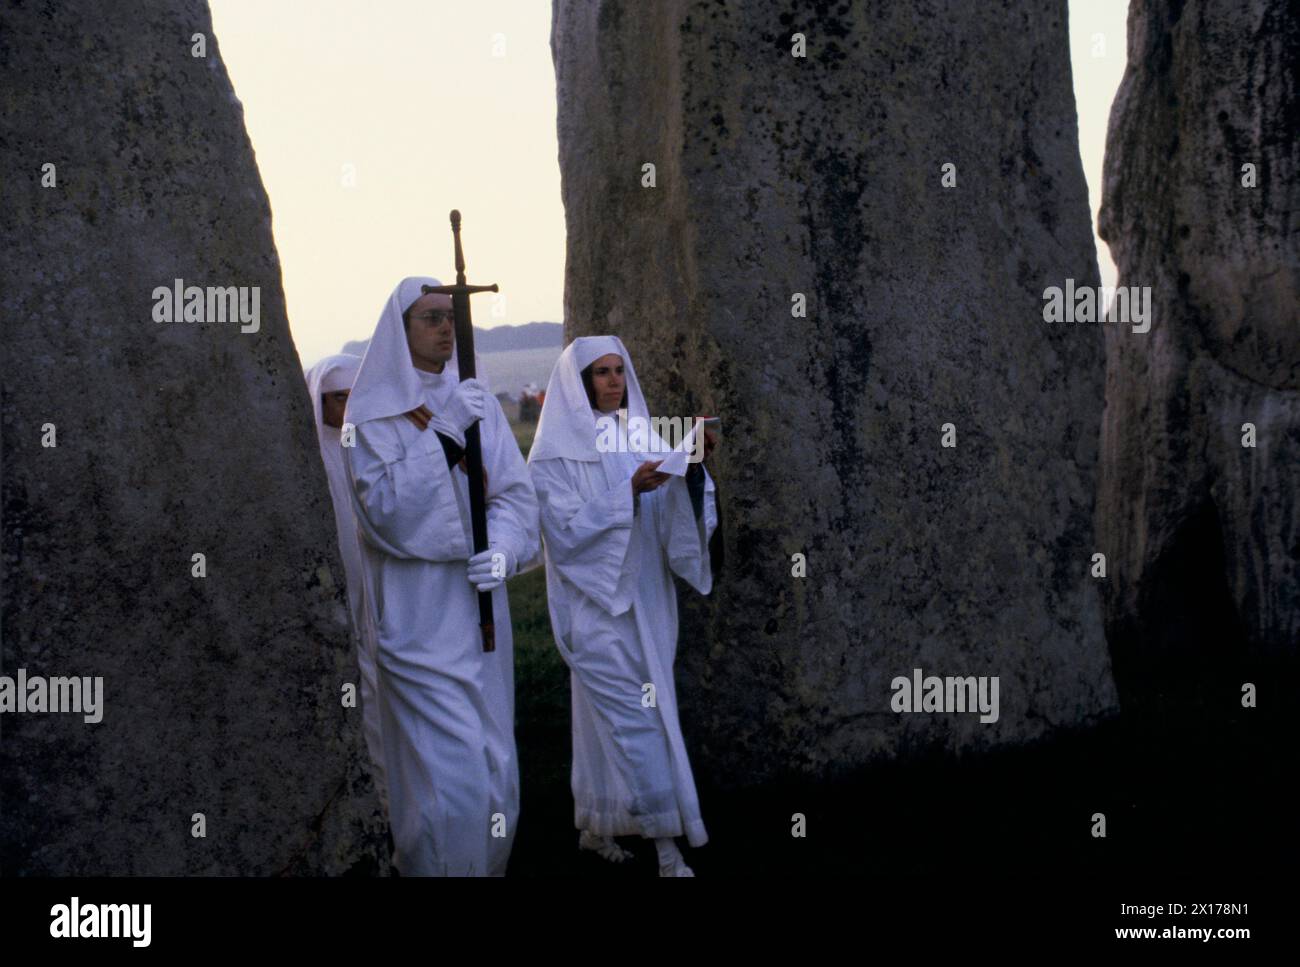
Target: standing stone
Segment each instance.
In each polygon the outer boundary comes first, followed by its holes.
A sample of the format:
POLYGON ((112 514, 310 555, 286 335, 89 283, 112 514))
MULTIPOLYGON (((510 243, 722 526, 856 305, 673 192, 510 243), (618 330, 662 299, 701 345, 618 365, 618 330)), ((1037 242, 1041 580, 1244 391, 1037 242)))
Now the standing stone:
POLYGON ((39 4, 7 5, 0 19, 4 111, 3 368, 3 676, 103 676, 102 721, 89 725, 80 714, 2 713, 0 865, 6 875, 333 874, 386 868, 379 812, 363 760, 359 710, 342 707, 343 683, 360 681, 349 643, 333 521, 297 354, 290 339, 268 204, 205 2, 175 0, 165 4, 96 6, 94 18, 52 16, 39 4), (258 330, 235 322, 155 322, 155 287, 172 288, 175 278, 196 286, 259 287, 258 330), (193 576, 195 553, 206 558, 206 577, 193 576), (46 163, 54 165, 54 187, 41 186, 46 163), (206 56, 194 56, 197 33, 205 36, 206 56), (191 835, 200 812, 207 836, 191 835))
POLYGON ((615 332, 628 344, 655 414, 720 413, 724 431, 714 467, 723 489, 728 573, 705 608, 691 608, 683 624, 678 665, 685 733, 710 774, 744 783, 786 772, 823 775, 933 747, 956 752, 1029 742, 1060 728, 1084 725, 1117 710, 1096 580, 1089 576, 1103 363, 1100 326, 1043 322, 1045 287, 1098 284, 1071 84, 1065 2, 933 3, 922 13, 908 4, 673 1, 650 4, 556 0, 552 44, 558 81, 560 158, 567 223, 566 336, 615 332), (1000 677, 1000 719, 983 725, 974 714, 895 714, 890 681, 919 667, 933 675, 1000 677), (942 426, 955 425, 957 447, 940 447, 942 426), (807 577, 792 577, 794 554, 807 555, 807 577), (942 187, 945 163, 955 164, 956 187, 942 187), (796 293, 807 298, 807 317, 792 316, 796 293), (654 164, 655 187, 643 187, 644 164, 654 164), (797 34, 805 35, 806 57, 792 56, 797 34))
POLYGON ((1237 706, 1241 681, 1221 674, 1224 659, 1295 657, 1300 637, 1300 515, 1296 496, 1300 449, 1300 276, 1294 221, 1300 198, 1300 25, 1288 0, 1135 0, 1130 10, 1128 65, 1110 116, 1100 228, 1119 268, 1121 286, 1150 286, 1153 320, 1145 335, 1120 327, 1107 330, 1107 377, 1097 529, 1113 565, 1106 619, 1117 668, 1166 677, 1171 668, 1201 658, 1220 668, 1197 685, 1223 687, 1219 708, 1237 706), (1247 422, 1255 427, 1256 446, 1242 446, 1247 422))

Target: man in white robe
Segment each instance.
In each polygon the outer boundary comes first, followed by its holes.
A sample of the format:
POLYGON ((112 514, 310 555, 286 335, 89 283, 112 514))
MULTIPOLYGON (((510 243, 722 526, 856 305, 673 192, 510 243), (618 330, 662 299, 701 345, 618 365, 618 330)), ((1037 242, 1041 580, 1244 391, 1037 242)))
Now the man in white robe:
POLYGON ((343 564, 349 610, 361 677, 361 704, 363 733, 371 761, 379 800, 386 816, 388 812, 387 787, 384 774, 376 685, 374 630, 366 615, 361 557, 350 487, 344 462, 342 432, 346 403, 362 359, 346 353, 326 357, 307 370, 305 376, 312 400, 321 457, 325 470, 332 500, 338 543, 343 564))
POLYGON ((356 427, 356 446, 344 449, 361 541, 369 619, 375 624, 381 735, 397 868, 402 875, 504 875, 516 828, 520 801, 515 741, 512 633, 504 581, 538 553, 537 503, 526 468, 501 406, 478 380, 458 381, 449 296, 421 294, 421 284, 438 285, 433 278, 409 277, 396 287, 384 307, 347 404, 346 420, 356 427), (486 479, 489 550, 473 554, 468 479, 460 463, 465 429, 478 419, 486 479), (492 593, 496 635, 496 651, 483 652, 476 589, 492 593))
POLYGON ((693 465, 689 480, 654 471, 666 451, 653 452, 655 433, 647 429, 648 452, 632 451, 624 423, 619 422, 619 447, 598 449, 598 419, 625 409, 628 420, 649 418, 629 354, 616 336, 580 337, 565 349, 550 378, 529 463, 540 506, 550 611, 557 647, 571 671, 573 739, 572 786, 580 845, 616 862, 628 856, 611 838, 625 834, 655 839, 661 876, 693 876, 673 839, 682 835, 696 848, 708 841, 679 724, 673 670, 678 630, 676 594, 671 575, 675 573, 702 594, 711 591, 712 575, 708 545, 717 521, 713 482, 700 463, 693 465), (583 370, 592 367, 592 390, 584 385, 583 370))

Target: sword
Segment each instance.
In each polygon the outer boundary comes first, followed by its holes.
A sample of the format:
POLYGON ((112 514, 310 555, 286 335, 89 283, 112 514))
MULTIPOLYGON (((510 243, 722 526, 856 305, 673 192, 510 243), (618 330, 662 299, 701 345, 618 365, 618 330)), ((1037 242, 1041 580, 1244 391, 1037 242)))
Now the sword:
MULTIPOLYGON (((473 332, 469 296, 481 292, 498 292, 498 284, 467 286, 460 233, 461 217, 459 210, 451 210, 450 219, 454 242, 456 285, 422 286, 422 292, 450 295, 453 303, 455 337, 460 380, 476 377, 473 332)), ((475 554, 487 550, 488 540, 479 421, 475 421, 465 432, 465 451, 468 471, 471 521, 475 554)), ((483 652, 495 651, 495 631, 491 592, 478 592, 478 599, 483 652)))

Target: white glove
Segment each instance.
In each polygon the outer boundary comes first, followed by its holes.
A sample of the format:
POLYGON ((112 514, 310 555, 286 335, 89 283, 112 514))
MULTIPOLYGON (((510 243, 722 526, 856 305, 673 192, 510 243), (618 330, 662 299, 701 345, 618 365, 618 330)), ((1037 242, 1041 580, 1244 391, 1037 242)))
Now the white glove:
POLYGON ((478 553, 471 557, 468 562, 468 579, 478 592, 492 591, 517 572, 518 563, 514 555, 508 548, 490 543, 489 549, 478 553))
POLYGON ((462 433, 474 422, 483 418, 486 411, 486 386, 477 379, 467 379, 457 384, 450 399, 442 411, 441 417, 457 431, 462 433))

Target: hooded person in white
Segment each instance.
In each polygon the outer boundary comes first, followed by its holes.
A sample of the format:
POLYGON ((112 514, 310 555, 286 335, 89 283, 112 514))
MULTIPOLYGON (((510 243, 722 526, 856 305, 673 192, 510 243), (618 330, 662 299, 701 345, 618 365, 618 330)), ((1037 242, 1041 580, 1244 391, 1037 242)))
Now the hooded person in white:
POLYGON ((361 357, 346 354, 325 357, 306 371, 305 376, 312 399, 321 457, 326 472, 333 508, 338 542, 344 568, 347 594, 354 638, 358 644, 358 662, 361 675, 361 703, 363 732, 373 767, 378 796, 386 815, 388 811, 387 787, 384 773, 376 683, 374 628, 365 618, 364 580, 350 485, 344 461, 342 439, 345 404, 361 363, 361 357))
POLYGON ((382 744, 397 868, 402 875, 504 875, 520 809, 515 741, 512 633, 504 581, 538 553, 537 504, 524 462, 501 407, 478 380, 458 381, 448 296, 421 294, 421 284, 437 285, 435 278, 407 277, 392 292, 376 326, 347 405, 346 420, 356 427, 356 446, 344 448, 361 542, 368 619, 374 622, 382 744), (480 419, 490 550, 473 554, 467 477, 458 464, 466 427, 480 419), (483 652, 475 588, 492 593, 497 649, 483 652))
POLYGON ((628 352, 616 336, 579 337, 564 350, 550 378, 528 464, 540 505, 550 612, 558 649, 571 671, 573 743, 572 787, 580 846, 616 863, 630 856, 611 837, 633 834, 655 839, 662 876, 693 876, 672 838, 684 835, 693 847, 708 841, 679 724, 673 670, 678 630, 676 593, 671 576, 674 572, 702 594, 711 591, 712 575, 708 545, 717 521, 713 482, 701 464, 696 463, 688 479, 657 473, 652 462, 665 458, 668 447, 649 427, 646 405, 628 352), (632 451, 628 442, 641 442, 638 433, 627 428, 642 419, 650 452, 632 451), (617 419, 618 447, 598 446, 599 436, 617 419), (590 365, 598 408, 593 406, 581 375, 590 365), (610 414, 619 409, 619 388, 625 389, 626 424, 610 414))

